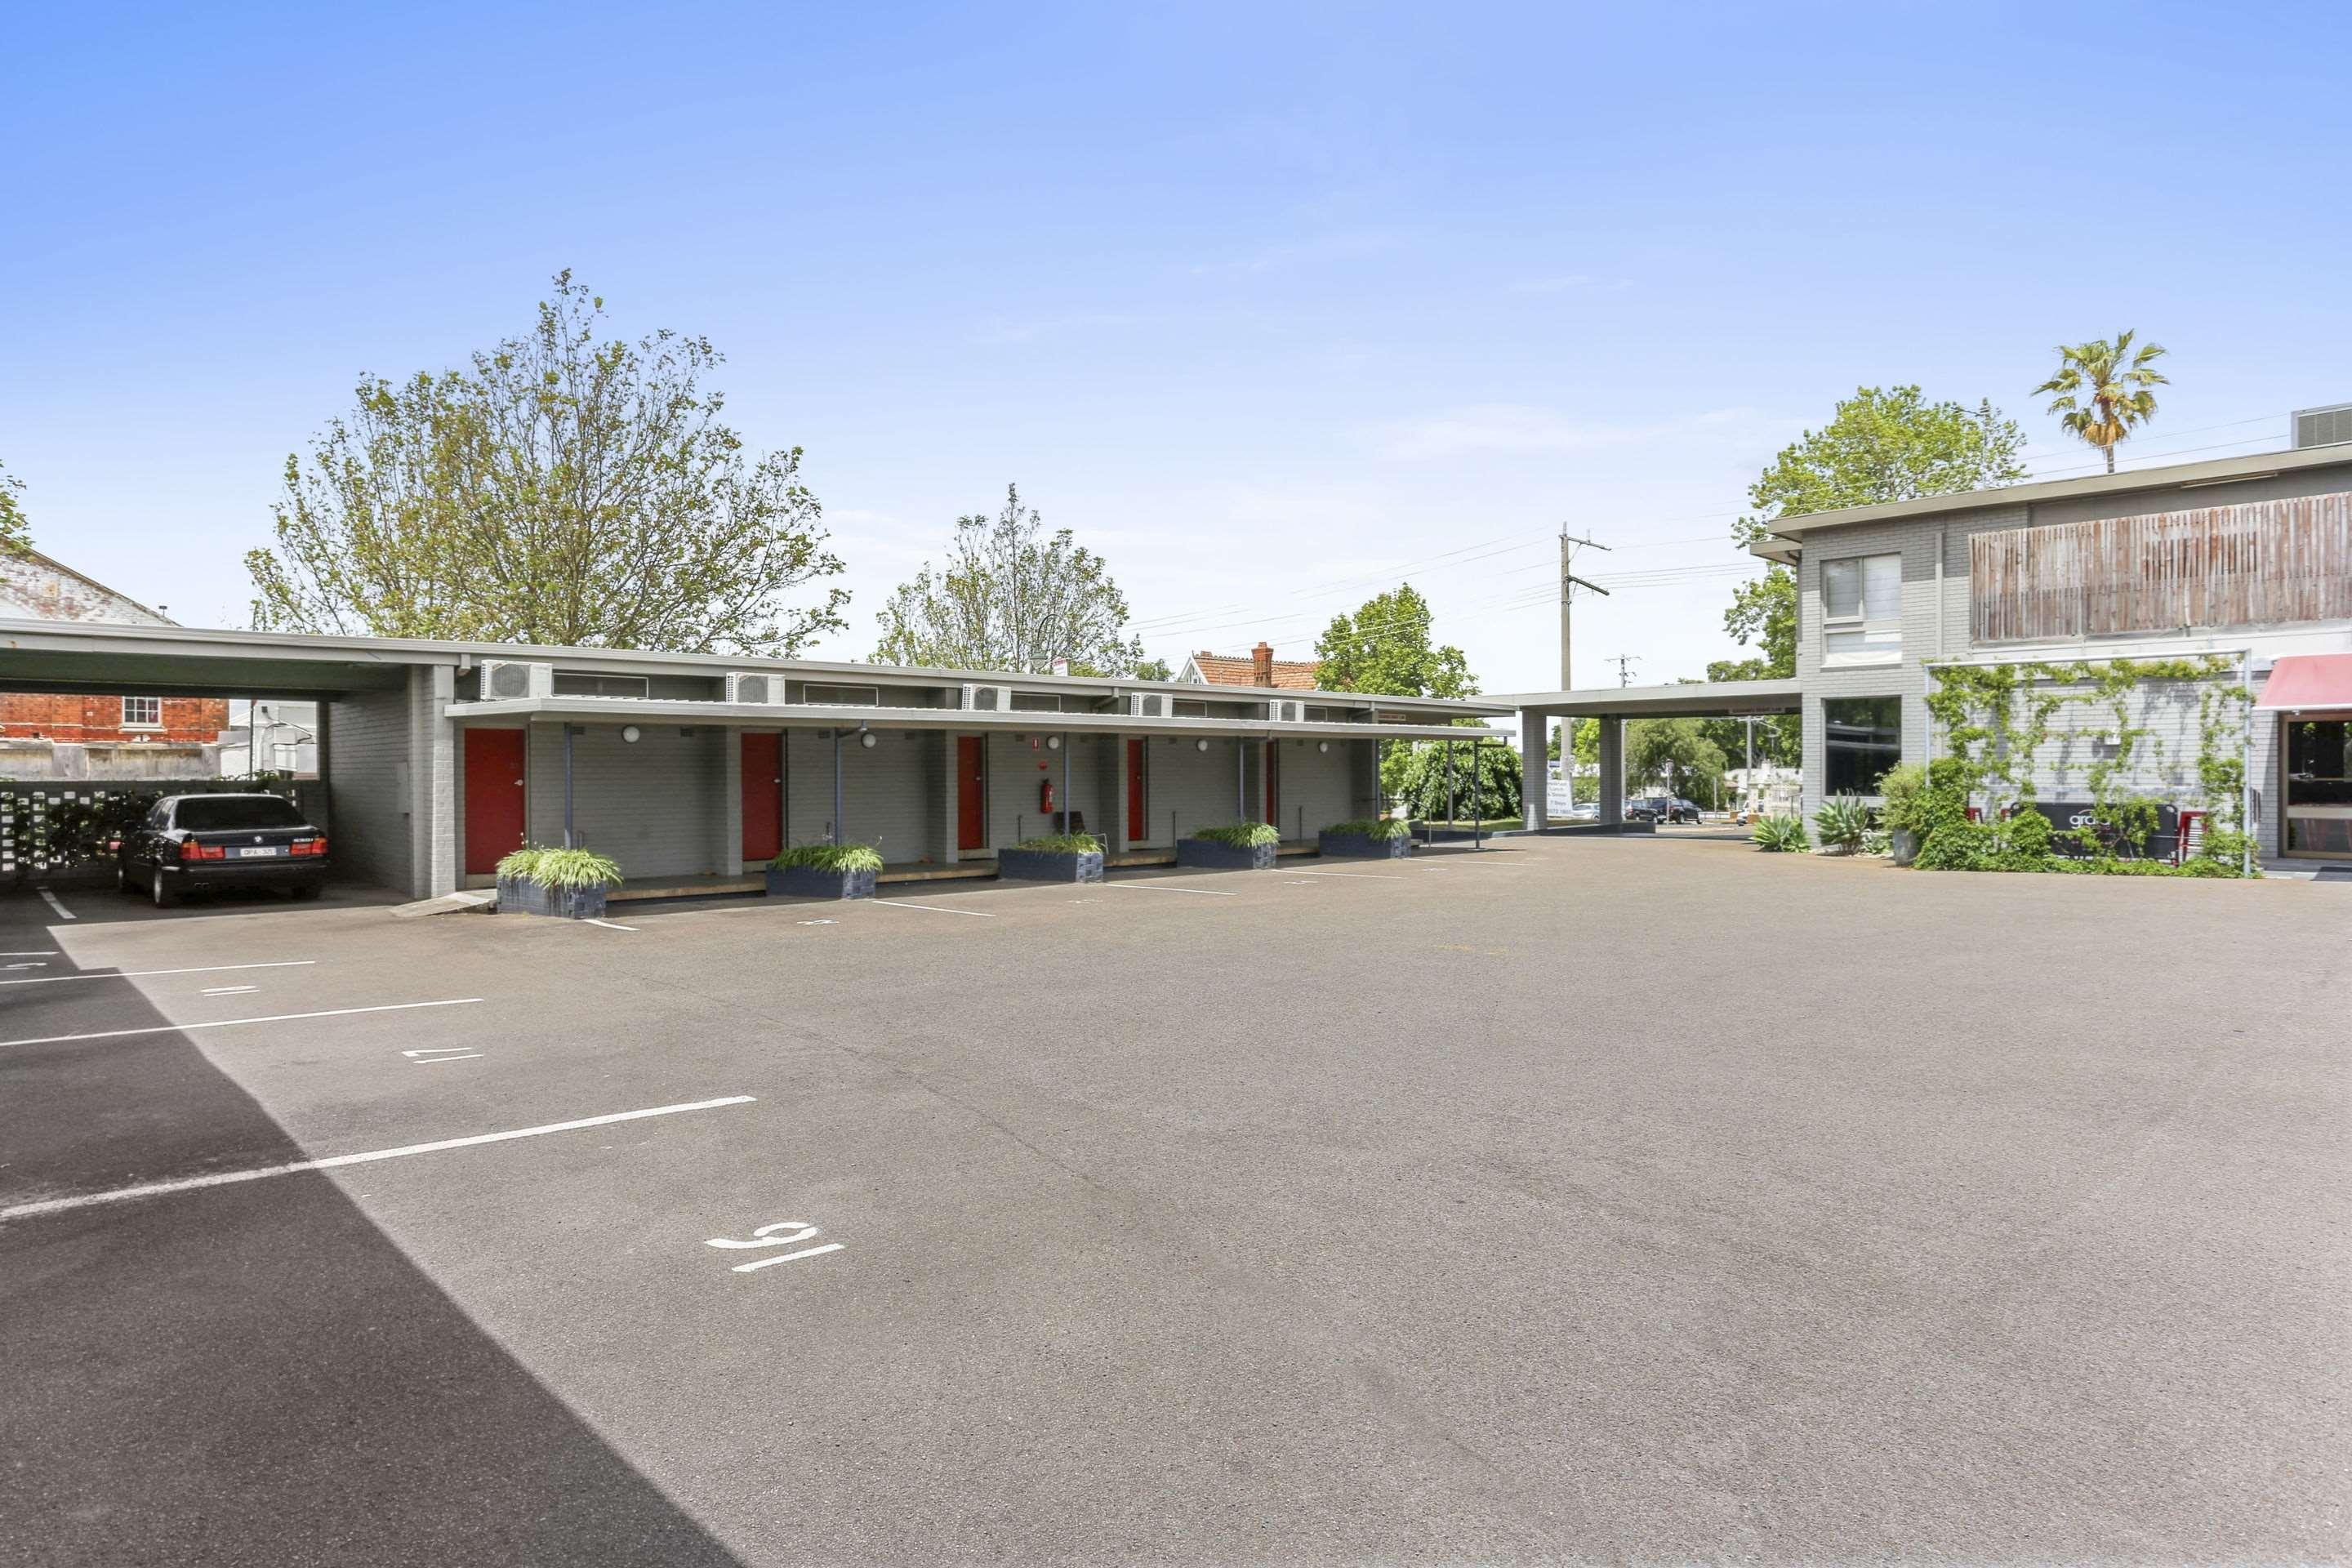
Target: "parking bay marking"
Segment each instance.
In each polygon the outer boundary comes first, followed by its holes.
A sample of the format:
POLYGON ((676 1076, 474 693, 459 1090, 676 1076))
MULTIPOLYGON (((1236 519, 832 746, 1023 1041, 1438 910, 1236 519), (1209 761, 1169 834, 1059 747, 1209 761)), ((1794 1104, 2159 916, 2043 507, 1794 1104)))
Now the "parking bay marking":
POLYGON ((597 926, 606 929, 624 931, 636 931, 638 928, 620 924, 607 920, 590 918, 585 920, 582 923, 597 926))
POLYGON ((62 919, 71 921, 78 919, 58 899, 53 892, 44 888, 37 890, 41 899, 62 919))
POLYGON ((101 972, 17 980, 0 981, 0 985, 16 985, 84 980, 120 979, 194 973, 243 971, 282 967, 312 966, 317 961, 277 961, 271 962, 126 972, 101 972))
POLYGON ((1100 886, 1129 890, 1143 890, 1210 896, 1237 896, 1234 891, 1215 889, 1198 889, 1140 882, 1105 882, 1100 886))
POLYGON ((878 905, 898 908, 919 910, 979 918, 997 918, 992 912, 971 910, 898 900, 876 899, 869 901, 878 905))
POLYGON ((0 1211, 0 1222, 139 1198, 446 1151, 753 1102, 756 1097, 739 1095, 614 1113, 542 1125, 194 1177, 19 1205, 0 1211))
POLYGON ((121 1037, 256 1024, 478 1004, 484 998, 459 998, 422 1002, 332 1009, 283 1015, 173 1024, 114 1030, 0 1041, 0 1047, 121 1037))
POLYGON ((260 987, 254 985, 236 985, 234 986, 210 987, 203 989, 201 994, 211 996, 252 994, 258 991, 260 987))
MULTIPOLYGON (((740 1249, 794 1245, 822 1233, 819 1226, 797 1220, 788 1220, 763 1225, 753 1231, 753 1239, 714 1237, 707 1239, 705 1245, 715 1248, 740 1249), (786 1230, 796 1233, 789 1236, 777 1236, 771 1233, 786 1230)), ((835 1242, 807 1247, 732 1267, 732 1272, 750 1273, 792 1260, 843 1250, 845 1244, 835 1242)))
POLYGON ((1294 874, 1302 877, 1328 877, 1348 878, 1357 879, 1400 879, 1392 875, 1385 874, 1347 873, 1299 870, 1294 874))
POLYGON ((451 1060, 476 1059, 486 1054, 468 1047, 436 1047, 404 1050, 402 1054, 415 1065, 431 1065, 435 1062, 451 1060))

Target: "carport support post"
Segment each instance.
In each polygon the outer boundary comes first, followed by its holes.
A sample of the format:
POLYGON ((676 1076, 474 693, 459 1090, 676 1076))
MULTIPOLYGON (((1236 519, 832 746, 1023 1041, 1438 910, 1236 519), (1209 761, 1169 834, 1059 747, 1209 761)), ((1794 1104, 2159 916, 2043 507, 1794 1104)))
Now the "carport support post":
POLYGON ((843 823, 844 810, 844 795, 842 746, 842 731, 837 725, 833 733, 834 790, 834 805, 832 843, 838 847, 844 841, 843 823))
POLYGON ((563 725, 563 774, 564 847, 570 848, 577 847, 574 827, 573 794, 573 739, 575 727, 567 721, 563 725))
POLYGON ((1474 849, 1483 849, 1483 804, 1479 766, 1482 756, 1482 741, 1474 741, 1471 769, 1472 778, 1474 839, 1474 849))
POLYGON ((1245 822, 1250 820, 1247 805, 1246 763, 1246 739, 1236 736, 1236 822, 1245 822))
POLYGON ((1075 831, 1075 816, 1070 791, 1071 774, 1071 741, 1066 731, 1060 736, 1064 763, 1061 807, 1062 831, 1066 834, 1075 831))
POLYGON ((1519 717, 1524 826, 1531 832, 1542 830, 1548 824, 1548 777, 1545 763, 1545 741, 1549 723, 1545 716, 1538 712, 1522 709, 1519 717))
POLYGON ((1598 768, 1599 773, 1598 824, 1622 826, 1623 820, 1623 719, 1614 715, 1604 715, 1599 718, 1600 727, 1598 768))

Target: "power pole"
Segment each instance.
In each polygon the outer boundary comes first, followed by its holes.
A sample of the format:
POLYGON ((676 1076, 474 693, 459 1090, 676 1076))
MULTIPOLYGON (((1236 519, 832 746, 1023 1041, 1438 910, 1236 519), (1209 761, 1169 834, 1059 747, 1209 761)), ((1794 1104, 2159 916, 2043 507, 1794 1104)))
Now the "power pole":
POLYGON ((1574 550, 1583 547, 1610 550, 1587 537, 1571 536, 1563 525, 1559 536, 1560 554, 1559 617, 1559 678, 1561 689, 1573 689, 1571 657, 1571 611, 1573 592, 1579 586, 1608 597, 1608 591, 1572 574, 1574 550))
POLYGON ((1621 688, 1630 686, 1630 668, 1633 663, 1639 661, 1640 656, 1612 656, 1603 662, 1615 663, 1619 668, 1621 688))

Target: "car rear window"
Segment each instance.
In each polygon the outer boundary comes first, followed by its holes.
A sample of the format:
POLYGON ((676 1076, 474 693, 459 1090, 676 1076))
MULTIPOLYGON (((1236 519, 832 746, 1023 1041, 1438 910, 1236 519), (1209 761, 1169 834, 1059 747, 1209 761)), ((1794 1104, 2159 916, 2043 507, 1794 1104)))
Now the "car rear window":
POLYGON ((289 802, 274 795, 198 797, 181 801, 174 811, 174 825, 183 830, 202 831, 307 826, 306 819, 289 802))

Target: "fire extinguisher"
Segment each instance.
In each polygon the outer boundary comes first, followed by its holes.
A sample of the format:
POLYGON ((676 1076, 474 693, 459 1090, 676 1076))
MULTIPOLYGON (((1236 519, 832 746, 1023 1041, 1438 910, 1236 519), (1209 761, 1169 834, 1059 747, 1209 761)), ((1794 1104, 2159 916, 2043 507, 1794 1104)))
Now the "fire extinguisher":
POLYGON ((1053 780, 1049 777, 1041 780, 1040 797, 1040 812, 1050 816, 1055 810, 1055 793, 1053 780))

